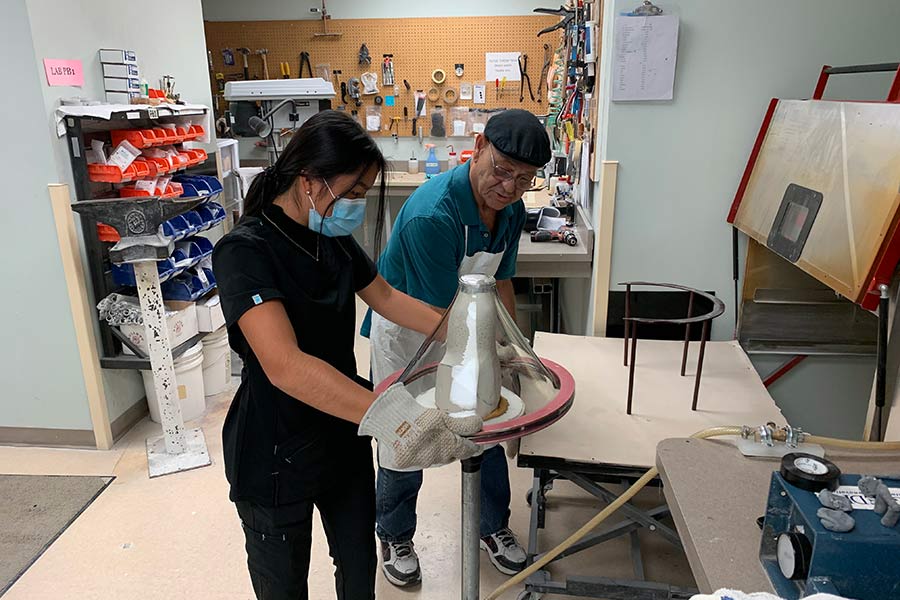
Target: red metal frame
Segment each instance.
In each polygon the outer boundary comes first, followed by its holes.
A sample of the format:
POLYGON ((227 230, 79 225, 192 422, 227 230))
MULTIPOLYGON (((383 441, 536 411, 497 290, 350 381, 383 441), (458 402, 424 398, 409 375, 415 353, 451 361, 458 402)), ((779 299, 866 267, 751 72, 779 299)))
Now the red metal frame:
MULTIPOLYGON (((879 296, 878 285, 889 284, 900 259, 900 214, 899 212, 887 233, 869 275, 869 286, 861 291, 859 296, 853 300, 867 310, 875 310, 878 306, 879 296)), ((769 128, 779 99, 773 98, 770 102, 730 209, 727 219, 728 224, 734 224, 735 219, 769 128)), ((830 76, 831 65, 823 65, 811 100, 827 102, 822 98, 830 76)), ((900 103, 900 70, 898 68, 884 103, 900 103)))
POLYGON ((830 75, 827 71, 832 68, 831 65, 824 65, 820 73, 812 98, 814 100, 821 100, 830 75))
POLYGON ((752 150, 749 159, 727 218, 728 223, 733 224, 740 205, 742 201, 751 176, 752 172, 757 160, 777 106, 779 99, 773 97, 770 102, 752 150))
POLYGON ((807 358, 807 355, 796 355, 782 365, 763 380, 764 386, 768 388, 774 383, 785 375, 794 368, 801 362, 807 358))

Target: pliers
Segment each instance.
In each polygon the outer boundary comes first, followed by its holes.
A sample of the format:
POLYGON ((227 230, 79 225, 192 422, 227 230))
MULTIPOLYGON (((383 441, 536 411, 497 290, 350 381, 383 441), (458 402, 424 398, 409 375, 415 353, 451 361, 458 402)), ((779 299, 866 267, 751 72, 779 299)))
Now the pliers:
POLYGON ((575 8, 569 9, 561 5, 559 9, 541 8, 534 9, 533 12, 537 13, 559 15, 557 16, 563 17, 561 21, 554 25, 539 31, 537 35, 540 36, 558 29, 567 29, 569 25, 575 17, 576 12, 575 8))
POLYGON ((309 78, 313 78, 313 74, 311 69, 310 56, 309 52, 304 51, 300 53, 300 65, 298 75, 299 78, 303 78, 303 69, 304 65, 306 66, 309 78))
POLYGON ((280 62, 280 68, 283 79, 290 79, 290 66, 288 62, 280 62))
POLYGON ((519 70, 520 74, 520 103, 524 101, 524 90, 526 81, 527 81, 528 89, 532 103, 535 99, 535 98, 530 77, 527 73, 528 54, 522 54, 518 59, 519 70))
POLYGON ((547 86, 547 79, 553 56, 549 44, 543 44, 544 56, 544 62, 540 76, 537 102, 541 103, 544 95, 541 90, 545 90, 547 86))

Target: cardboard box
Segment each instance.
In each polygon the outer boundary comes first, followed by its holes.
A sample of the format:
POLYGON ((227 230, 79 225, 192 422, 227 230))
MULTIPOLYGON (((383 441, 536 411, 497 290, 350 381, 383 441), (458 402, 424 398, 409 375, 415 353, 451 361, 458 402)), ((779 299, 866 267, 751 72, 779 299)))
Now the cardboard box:
POLYGON ((99 53, 100 63, 126 64, 136 64, 136 55, 133 51, 120 49, 100 49, 99 53))
POLYGON ((123 78, 134 77, 136 78, 140 76, 139 67, 135 64, 121 64, 103 63, 102 68, 104 77, 123 78))
POLYGON ((140 92, 140 80, 136 78, 116 78, 104 77, 104 89, 108 92, 140 92))
POLYGON ((200 300, 197 304, 198 327, 200 332, 205 333, 210 333, 216 331, 225 324, 225 320, 218 293, 204 300, 200 300))
MULTIPOLYGON (((166 319, 170 345, 172 350, 199 334, 197 308, 195 304, 190 302, 166 302, 167 314, 166 319)), ((120 330, 128 337, 131 342, 145 353, 149 353, 144 325, 121 325, 120 330)), ((127 347, 123 345, 123 353, 128 354, 133 354, 127 347)))
POLYGON ((131 104, 131 99, 141 96, 138 92, 106 92, 106 102, 112 104, 120 104, 124 105, 131 104))

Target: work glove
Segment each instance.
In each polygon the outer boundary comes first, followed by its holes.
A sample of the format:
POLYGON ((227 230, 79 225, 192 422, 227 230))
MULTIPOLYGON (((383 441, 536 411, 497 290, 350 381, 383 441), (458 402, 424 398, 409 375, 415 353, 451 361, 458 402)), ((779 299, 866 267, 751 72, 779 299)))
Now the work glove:
POLYGON ((480 453, 482 449, 475 443, 462 437, 474 435, 481 430, 483 423, 481 418, 476 415, 460 418, 453 418, 443 411, 435 408, 426 409, 417 402, 402 384, 394 384, 376 398, 363 417, 358 430, 359 435, 368 435, 377 439, 381 452, 386 452, 391 463, 399 469, 436 466, 472 457, 480 453))

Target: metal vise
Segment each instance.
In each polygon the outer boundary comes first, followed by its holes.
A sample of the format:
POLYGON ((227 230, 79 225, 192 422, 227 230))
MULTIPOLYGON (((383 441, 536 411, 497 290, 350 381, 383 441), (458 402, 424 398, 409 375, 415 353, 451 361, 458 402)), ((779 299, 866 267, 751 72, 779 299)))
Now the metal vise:
POLYGON ((174 242, 160 233, 160 227, 164 222, 192 209, 203 202, 203 198, 167 199, 157 197, 137 198, 118 198, 99 200, 80 201, 72 204, 72 209, 85 217, 114 227, 122 239, 110 249, 110 260, 116 264, 163 260, 170 256, 174 249, 174 242))

